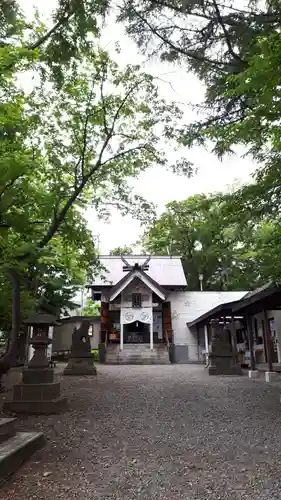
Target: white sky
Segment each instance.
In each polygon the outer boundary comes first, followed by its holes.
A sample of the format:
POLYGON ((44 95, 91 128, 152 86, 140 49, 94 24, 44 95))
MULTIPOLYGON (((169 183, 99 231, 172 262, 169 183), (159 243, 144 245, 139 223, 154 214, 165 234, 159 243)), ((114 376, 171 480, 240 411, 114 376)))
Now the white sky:
MULTIPOLYGON (((225 190, 233 184, 247 182, 256 166, 248 159, 242 158, 238 155, 226 158, 221 162, 211 153, 202 148, 194 148, 190 150, 185 150, 186 157, 195 164, 199 172, 191 179, 168 172, 159 167, 151 168, 142 174, 134 183, 135 191, 156 204, 160 213, 169 201, 185 199, 189 196, 199 193, 209 193, 215 191, 225 190)), ((202 101, 204 94, 204 88, 200 82, 182 66, 182 67, 165 64, 154 60, 145 64, 145 69, 154 75, 161 77, 160 87, 161 93, 167 100, 173 100, 184 104, 189 102, 198 103, 202 101)), ((115 210, 109 223, 97 220, 94 209, 88 209, 87 214, 88 224, 99 244, 100 249, 102 253, 108 253, 113 248, 127 244, 133 244, 141 234, 140 224, 130 217, 122 217, 115 210)), ((137 47, 124 33, 123 26, 110 23, 109 27, 103 30, 101 43, 111 54, 121 66, 130 63, 144 62, 143 58, 138 54, 137 47), (118 40, 122 49, 121 54, 116 55, 114 47, 118 40)), ((18 0, 28 14, 32 11, 32 7, 36 6, 44 17, 49 15, 56 4, 56 0, 33 0, 18 0)), ((186 121, 190 120, 192 115, 191 111, 186 109, 186 121)), ((239 150, 240 155, 243 151, 239 150)))

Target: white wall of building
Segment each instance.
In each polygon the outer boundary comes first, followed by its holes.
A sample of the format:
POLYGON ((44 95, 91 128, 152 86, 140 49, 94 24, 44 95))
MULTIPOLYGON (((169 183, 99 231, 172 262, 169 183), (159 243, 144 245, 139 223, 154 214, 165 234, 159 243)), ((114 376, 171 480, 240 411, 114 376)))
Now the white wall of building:
POLYGON ((195 361, 202 360, 202 352, 204 349, 204 331, 200 328, 199 335, 199 344, 196 328, 189 329, 186 324, 190 322, 218 305, 226 302, 230 302, 241 299, 247 292, 213 292, 205 291, 201 292, 175 291, 170 293, 168 299, 171 303, 172 327, 174 334, 174 342, 175 346, 181 346, 185 347, 189 361, 195 361))
POLYGON ((132 293, 140 293, 142 296, 142 308, 151 308, 152 306, 152 293, 150 289, 144 284, 140 281, 136 284, 135 281, 131 283, 130 283, 126 289, 122 292, 121 297, 121 304, 122 308, 131 308, 132 306, 132 293))
MULTIPOLYGON (((75 328, 79 328, 82 322, 78 320, 76 321, 64 322, 59 326, 54 327, 52 347, 52 352, 61 351, 65 351, 70 349, 72 340, 72 335, 75 328)), ((100 320, 98 319, 91 323, 93 335, 90 337, 91 349, 98 349, 100 333, 100 320)))

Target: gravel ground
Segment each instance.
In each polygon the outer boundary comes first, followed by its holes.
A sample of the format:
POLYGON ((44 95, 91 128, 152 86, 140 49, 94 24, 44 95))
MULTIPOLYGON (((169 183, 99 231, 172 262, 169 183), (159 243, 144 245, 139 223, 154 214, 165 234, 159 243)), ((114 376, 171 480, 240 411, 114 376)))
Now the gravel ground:
POLYGON ((48 440, 45 448, 36 453, 33 457, 0 491, 0 498, 7 500, 37 499, 96 500, 116 499, 129 500, 180 500, 206 499, 213 500, 270 500, 281 499, 281 421, 280 384, 269 385, 262 381, 250 380, 246 377, 207 377, 202 367, 186 365, 164 366, 100 366, 96 377, 65 378, 62 382, 63 391, 69 397, 69 408, 67 412, 58 416, 21 418, 18 423, 19 429, 26 430, 36 429, 44 432, 48 440))

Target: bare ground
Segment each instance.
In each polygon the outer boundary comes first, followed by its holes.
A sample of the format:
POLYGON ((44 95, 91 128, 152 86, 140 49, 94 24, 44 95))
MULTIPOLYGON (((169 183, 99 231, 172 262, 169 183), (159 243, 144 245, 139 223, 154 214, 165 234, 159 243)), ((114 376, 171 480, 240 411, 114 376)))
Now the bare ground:
POLYGON ((32 460, 22 467, 18 474, 0 489, 0 498, 7 500, 37 499, 98 500, 115 499, 168 500, 221 500, 270 500, 281 499, 281 421, 280 384, 269 385, 260 381, 250 380, 246 377, 207 377, 202 367, 186 365, 164 366, 99 366, 97 377, 62 378, 62 392, 69 397, 69 410, 58 416, 21 418, 18 422, 18 429, 43 431, 47 439, 47 445, 33 456, 32 460))

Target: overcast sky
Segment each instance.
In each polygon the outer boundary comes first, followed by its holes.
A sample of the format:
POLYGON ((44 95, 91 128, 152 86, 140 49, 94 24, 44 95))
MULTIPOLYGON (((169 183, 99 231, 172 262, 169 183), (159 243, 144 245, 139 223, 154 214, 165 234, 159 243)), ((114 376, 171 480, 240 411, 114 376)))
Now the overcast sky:
MULTIPOLYGON (((173 200, 185 200, 188 196, 198 193, 209 193, 213 191, 225 190, 233 184, 247 182, 255 168, 254 164, 248 159, 241 158, 242 150, 237 155, 226 158, 221 162, 212 154, 203 148, 196 148, 185 151, 186 157, 195 164, 198 172, 191 180, 156 167, 150 169, 143 173, 134 183, 134 189, 148 200, 152 200, 157 205, 159 213, 164 209, 166 203, 173 200)), ((188 102, 197 103, 202 101, 204 94, 204 88, 200 82, 183 67, 176 67, 153 60, 146 63, 144 68, 155 76, 160 76, 161 80, 159 84, 161 93, 167 100, 173 100, 182 103, 187 122, 191 120, 192 114, 187 106, 188 102)), ((94 236, 98 237, 101 253, 108 253, 113 247, 134 243, 142 233, 138 222, 129 217, 122 218, 117 212, 113 212, 110 223, 97 220, 93 209, 88 209, 87 214, 88 224, 94 236)), ((121 25, 111 24, 103 31, 101 43, 122 66, 128 63, 144 62, 144 58, 139 55, 135 44, 127 38, 121 25), (117 41, 119 42, 122 50, 120 54, 116 54, 114 48, 117 41)), ((20 0, 20 3, 28 13, 32 12, 32 6, 36 6, 44 17, 48 16, 56 4, 56 0, 33 0, 20 0)), ((182 156, 182 149, 179 156, 182 156)))

